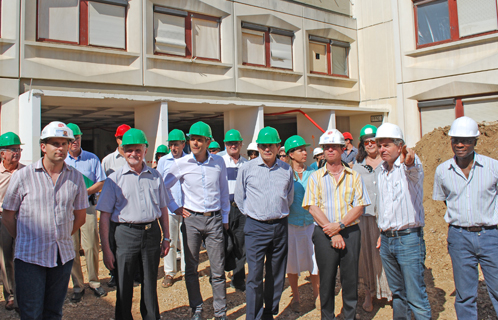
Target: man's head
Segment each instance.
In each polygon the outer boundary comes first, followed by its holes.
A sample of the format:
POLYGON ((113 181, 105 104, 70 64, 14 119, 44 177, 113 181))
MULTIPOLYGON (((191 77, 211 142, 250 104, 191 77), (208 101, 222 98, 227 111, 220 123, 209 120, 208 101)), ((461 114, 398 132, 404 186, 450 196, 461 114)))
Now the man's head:
POLYGON ((115 135, 116 141, 119 147, 122 143, 122 139, 125 133, 131 128, 129 125, 123 124, 117 128, 115 135))
POLYGON ((185 145, 186 138, 184 132, 178 129, 174 129, 169 133, 168 138, 168 144, 170 151, 175 159, 179 158, 182 156, 185 145))
POLYGON ((20 147, 21 143, 20 139, 18 135, 12 132, 7 132, 0 136, 0 156, 3 160, 5 164, 10 164, 15 165, 20 161, 22 149, 20 147))
POLYGON ((80 152, 81 148, 81 141, 82 133, 78 125, 77 125, 73 123, 68 123, 67 126, 68 127, 73 131, 74 139, 69 145, 69 152, 74 153, 78 154, 80 152))
POLYGON ((451 138, 451 146, 454 153, 457 159, 464 159, 473 156, 474 150, 477 143, 477 137, 480 135, 477 123, 473 119, 464 116, 454 120, 448 133, 451 138))
POLYGON ((169 154, 170 151, 168 147, 164 145, 159 145, 157 149, 156 148, 156 153, 155 158, 156 162, 158 162, 160 158, 168 154, 169 154))
POLYGON ((132 128, 127 130, 123 136, 122 143, 123 150, 125 158, 130 167, 134 168, 141 165, 146 154, 147 153, 148 143, 145 133, 141 130, 132 128))
POLYGON ((345 142, 344 136, 338 129, 332 129, 325 132, 320 138, 319 143, 324 152, 324 159, 330 164, 340 164, 341 160, 341 156, 344 150, 345 142))
POLYGON ((212 132, 210 126, 202 121, 198 121, 191 126, 189 130, 190 148, 194 156, 203 156, 207 151, 209 144, 212 139, 212 132))
POLYGON ((345 144, 347 148, 350 145, 352 145, 353 137, 351 133, 349 132, 345 132, 344 131, 343 136, 345 140, 345 144))
POLYGON ((69 145, 73 139, 74 141, 73 131, 65 124, 61 122, 57 121, 53 121, 44 127, 41 133, 40 140, 40 147, 42 152, 47 160, 55 164, 61 163, 66 159, 69 148, 69 145))
POLYGON ((208 147, 209 152, 213 154, 216 154, 220 152, 221 148, 218 142, 214 141, 211 141, 208 147))
POLYGON ((278 131, 274 128, 269 126, 260 130, 256 142, 258 145, 258 150, 263 161, 270 164, 274 162, 276 158, 279 151, 281 140, 279 136, 278 131))
POLYGON ((230 129, 232 130, 227 131, 225 135, 224 144, 225 142, 225 148, 228 155, 234 158, 239 158, 243 140, 239 131, 234 129, 230 129))
POLYGON ((401 130, 397 125, 390 123, 383 123, 377 130, 375 139, 381 156, 383 160, 387 162, 389 166, 392 166, 401 153, 404 145, 403 134, 401 130))

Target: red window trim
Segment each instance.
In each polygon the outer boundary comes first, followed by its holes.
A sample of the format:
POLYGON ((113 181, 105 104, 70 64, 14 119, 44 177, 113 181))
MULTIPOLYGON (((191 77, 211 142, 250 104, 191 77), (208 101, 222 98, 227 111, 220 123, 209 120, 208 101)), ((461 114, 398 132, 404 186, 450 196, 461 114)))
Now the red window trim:
MULTIPOLYGON (((39 17, 39 4, 40 0, 36 0, 36 37, 37 41, 43 42, 47 42, 69 44, 74 45, 87 46, 99 48, 103 48, 116 50, 127 51, 127 21, 128 7, 123 6, 125 9, 125 45, 124 49, 122 48, 109 47, 105 46, 93 45, 89 44, 89 14, 88 10, 89 2, 92 2, 92 0, 80 0, 79 19, 80 19, 79 28, 79 42, 74 42, 61 40, 42 38, 40 38, 38 33, 39 25, 38 21, 39 17)), ((111 2, 109 5, 113 5, 111 2)))
MULTIPOLYGON (((459 35, 458 13, 457 8, 457 0, 447 0, 448 4, 449 15, 450 25, 450 39, 419 45, 418 32, 418 24, 417 5, 438 1, 439 0, 413 0, 414 14, 415 34, 416 44, 416 48, 419 49, 433 46, 465 39, 473 38, 490 34, 498 33, 498 30, 486 32, 478 34, 461 37, 459 35)), ((497 5, 497 20, 498 18, 498 3, 497 5)))
POLYGON ((327 68, 327 73, 315 71, 310 71, 311 74, 316 74, 327 75, 331 76, 344 78, 348 79, 350 78, 349 73, 349 54, 350 48, 343 47, 346 49, 346 59, 347 75, 336 74, 332 73, 333 68, 332 67, 332 59, 331 48, 333 44, 329 42, 328 43, 309 40, 308 45, 309 48, 309 43, 325 44, 327 49, 327 59, 328 63, 327 68))

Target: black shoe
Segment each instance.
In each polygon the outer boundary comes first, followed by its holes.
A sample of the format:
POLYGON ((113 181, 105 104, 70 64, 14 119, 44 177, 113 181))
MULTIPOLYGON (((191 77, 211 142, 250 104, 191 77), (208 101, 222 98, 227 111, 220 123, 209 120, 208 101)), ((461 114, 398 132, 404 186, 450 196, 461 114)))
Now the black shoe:
POLYGON ((115 277, 111 275, 111 277, 107 284, 108 287, 112 287, 111 288, 116 286, 116 279, 115 277))
POLYGON ((239 286, 234 285, 233 281, 230 282, 230 287, 231 287, 237 290, 237 291, 244 292, 245 292, 246 288, 245 285, 239 286))
POLYGON ((215 317, 215 320, 228 320, 227 316, 225 315, 220 317, 215 317))
POLYGON ((107 292, 101 287, 95 288, 91 288, 90 286, 90 289, 94 292, 95 296, 99 297, 103 297, 107 295, 107 292))
POLYGON ((70 301, 74 303, 77 303, 81 301, 82 297, 85 293, 85 292, 84 288, 81 292, 73 292, 72 297, 71 295, 70 301))
POLYGON ((191 320, 202 320, 202 312, 195 312, 192 317, 191 320))

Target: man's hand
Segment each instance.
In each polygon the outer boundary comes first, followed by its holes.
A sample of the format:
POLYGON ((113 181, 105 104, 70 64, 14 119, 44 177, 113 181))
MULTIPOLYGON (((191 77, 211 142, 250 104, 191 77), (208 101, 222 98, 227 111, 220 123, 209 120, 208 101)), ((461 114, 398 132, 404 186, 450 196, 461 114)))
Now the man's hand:
POLYGON ((113 253, 109 250, 103 250, 103 260, 105 265, 107 269, 111 271, 115 269, 115 258, 113 253))
POLYGON ((226 231, 227 230, 229 229, 229 224, 227 223, 223 223, 223 225, 226 231))
POLYGON ((406 166, 409 167, 413 166, 415 159, 415 152, 411 149, 404 145, 402 148, 400 156, 400 161, 401 163, 405 163, 406 166))
POLYGON ((330 237, 331 237, 339 233, 340 229, 340 225, 341 224, 332 222, 325 225, 323 228, 324 233, 330 237))
POLYGON ((381 238, 379 235, 379 239, 378 237, 376 248, 379 249, 380 249, 381 245, 381 238))
POLYGON ((191 215, 189 211, 188 211, 182 207, 180 207, 173 212, 177 215, 179 215, 185 218, 189 217, 191 215))
POLYGON ((161 255, 160 253, 161 258, 165 257, 168 253, 170 249, 170 242, 168 241, 163 241, 161 247, 161 255))
POLYGON ((331 245, 334 249, 338 249, 342 250, 345 249, 346 246, 343 237, 339 234, 335 235, 331 238, 331 245))

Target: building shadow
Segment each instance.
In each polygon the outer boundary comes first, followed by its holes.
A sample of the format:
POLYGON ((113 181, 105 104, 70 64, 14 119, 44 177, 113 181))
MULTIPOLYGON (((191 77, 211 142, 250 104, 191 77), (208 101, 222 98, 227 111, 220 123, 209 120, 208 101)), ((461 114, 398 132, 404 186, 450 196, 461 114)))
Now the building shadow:
POLYGON ((481 280, 478 285, 478 294, 477 301, 478 319, 498 320, 497 314, 495 310, 491 301, 485 281, 481 280))
MULTIPOLYGON (((434 279, 432 269, 426 268, 424 275, 424 279, 426 286, 427 291, 432 312, 432 319, 439 319, 441 313, 445 310, 444 305, 446 302, 446 293, 443 289, 436 287, 434 283, 434 279)), ((456 319, 456 314, 455 317, 456 319)))

